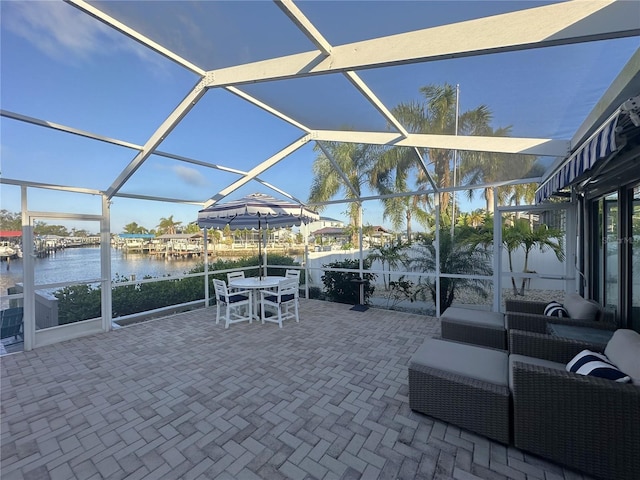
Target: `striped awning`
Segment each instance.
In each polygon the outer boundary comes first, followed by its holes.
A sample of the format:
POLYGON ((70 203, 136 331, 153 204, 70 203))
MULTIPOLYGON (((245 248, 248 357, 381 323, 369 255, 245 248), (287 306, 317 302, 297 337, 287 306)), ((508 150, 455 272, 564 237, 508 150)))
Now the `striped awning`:
POLYGON ((592 135, 576 150, 572 153, 550 177, 540 185, 536 192, 536 203, 542 202, 569 185, 585 172, 591 169, 600 161, 608 157, 617 150, 616 141, 616 127, 621 110, 619 108, 609 119, 600 126, 596 132, 592 135))

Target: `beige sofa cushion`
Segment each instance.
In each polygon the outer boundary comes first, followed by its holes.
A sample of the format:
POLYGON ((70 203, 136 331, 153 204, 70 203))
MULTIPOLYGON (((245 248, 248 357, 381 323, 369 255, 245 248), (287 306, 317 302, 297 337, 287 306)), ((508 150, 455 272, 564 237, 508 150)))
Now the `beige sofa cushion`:
POLYGON ((419 370, 421 366, 432 368, 455 374, 461 375, 497 385, 508 386, 508 354, 503 351, 439 339, 427 338, 423 344, 410 359, 409 368, 419 370))
POLYGON ((474 325, 480 324, 501 329, 505 329, 505 319, 503 313, 466 308, 456 307, 448 307, 443 313, 440 321, 445 320, 474 325))
POLYGON ((599 320, 600 307, 596 302, 585 299, 576 293, 572 293, 567 295, 564 301, 563 305, 571 318, 596 321, 599 320))
POLYGON ((640 333, 627 329, 617 329, 614 333, 610 341, 608 342, 604 352, 608 359, 623 372, 631 377, 633 384, 640 385, 640 333))

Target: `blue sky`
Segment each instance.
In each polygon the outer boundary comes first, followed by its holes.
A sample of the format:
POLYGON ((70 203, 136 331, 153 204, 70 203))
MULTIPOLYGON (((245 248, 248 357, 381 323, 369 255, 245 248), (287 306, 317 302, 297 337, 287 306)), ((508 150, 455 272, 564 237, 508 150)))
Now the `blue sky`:
MULTIPOLYGON (((142 145, 198 80, 196 76, 62 2, 1 1, 1 109, 142 145)), ((359 74, 388 107, 419 98, 418 87, 428 84, 460 84, 462 111, 486 104, 494 112, 494 127, 512 125, 512 135, 569 140, 613 79, 638 47, 638 38, 626 39, 364 71, 359 74)), ((139 16, 140 2, 96 3, 130 19, 133 26, 147 15, 162 28, 148 32, 180 52, 194 52, 192 56, 217 68, 242 62, 313 49, 311 45, 272 2, 253 2, 253 15, 240 17, 248 2, 206 2, 187 5, 197 16, 181 16, 182 2, 156 2, 150 14, 139 16)), ((302 132, 226 91, 212 89, 158 147, 162 151, 247 171, 301 136, 302 132)), ((135 156, 136 151, 83 138, 1 117, 0 158, 3 177, 105 190, 135 156)), ((538 5, 542 2, 456 2, 409 2, 299 2, 299 6, 331 43, 338 44, 470 18, 480 11, 494 13, 538 5)), ((384 121, 341 75, 247 85, 246 90, 314 128, 339 128, 348 125, 364 130, 383 130, 384 121)), ((128 181, 122 192, 204 201, 235 180, 235 175, 153 155, 128 181)), ((153 229, 161 217, 171 216, 185 224, 195 220, 199 206, 114 198, 111 209, 113 233, 132 221, 153 229)), ((312 181, 311 165, 316 155, 309 143, 260 177, 305 201, 312 181)), ((29 203, 33 210, 100 214, 99 198, 30 189, 29 203)), ((0 185, 1 209, 20 211, 20 188, 0 185)), ((365 224, 383 224, 380 205, 368 202, 365 206, 365 224)), ((253 182, 229 196, 229 200, 256 191, 274 193, 253 182)), ((322 214, 341 219, 345 207, 328 207, 322 214)), ((472 209, 483 205, 479 200, 465 207, 472 209)))

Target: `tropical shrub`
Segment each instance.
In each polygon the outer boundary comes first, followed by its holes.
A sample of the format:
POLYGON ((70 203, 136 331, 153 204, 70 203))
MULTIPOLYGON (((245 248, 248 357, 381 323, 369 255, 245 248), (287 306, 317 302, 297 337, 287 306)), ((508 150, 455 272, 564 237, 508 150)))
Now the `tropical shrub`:
MULTIPOLYGON (((392 286, 391 275, 391 271, 401 266, 406 268, 409 264, 409 258, 407 251, 410 245, 401 241, 399 242, 384 246, 376 246, 370 249, 367 259, 371 264, 375 261, 379 261, 384 271, 386 266, 389 271, 389 274, 383 274, 383 281, 385 290, 389 290, 392 286)), ((406 290, 406 284, 401 287, 406 290)), ((396 281, 395 289, 399 286, 396 281)))
MULTIPOLYGON (((524 252, 524 261, 522 272, 529 273, 529 257, 532 250, 536 248, 542 252, 551 250, 555 255, 558 261, 564 261, 565 257, 564 248, 564 234, 562 230, 550 227, 544 224, 534 225, 526 218, 513 218, 510 225, 502 225, 502 243, 508 255, 509 272, 514 272, 513 254, 521 248, 524 252)), ((489 247, 493 242, 493 218, 489 218, 478 230, 475 241, 489 247)), ((513 295, 525 296, 526 278, 522 278, 519 289, 515 277, 511 277, 513 295)))
POLYGON ((310 286, 309 289, 309 298, 312 299, 324 300, 324 294, 321 288, 316 286, 310 286))
MULTIPOLYGON (((526 219, 522 218, 514 219, 512 226, 504 226, 502 233, 503 244, 506 248, 508 253, 508 259, 510 271, 514 271, 512 256, 514 251, 519 248, 523 249, 525 254, 524 261, 523 272, 529 272, 529 257, 530 253, 534 248, 538 248, 542 252, 552 250, 559 262, 565 259, 563 242, 564 234, 560 229, 551 228, 544 224, 534 226, 526 219)), ((522 277, 520 289, 517 288, 515 278, 511 277, 511 281, 514 294, 524 296, 524 292, 526 283, 526 279, 522 277)))
POLYGON ((411 302, 415 301, 416 289, 414 282, 405 279, 404 274, 396 281, 390 280, 387 295, 387 305, 390 309, 394 309, 403 301, 408 300, 411 302))
MULTIPOLYGON (((436 273, 436 252, 439 248, 440 274, 477 275, 488 276, 492 275, 492 269, 490 264, 491 252, 485 247, 477 242, 475 231, 467 227, 456 227, 453 237, 450 232, 441 228, 438 246, 433 236, 429 235, 421 237, 413 244, 419 255, 411 260, 411 267, 413 271, 436 273)), ((454 278, 440 276, 440 315, 452 304, 457 294, 463 289, 470 290, 483 298, 488 297, 487 283, 478 279, 454 278)), ((435 305, 437 296, 436 281, 430 277, 416 285, 415 297, 425 297, 428 293, 435 305)))
MULTIPOLYGON (((359 280, 360 275, 356 272, 325 271, 322 279, 327 297, 331 301, 350 304, 360 304, 360 284, 354 280, 359 280)), ((362 277, 368 282, 364 284, 364 297, 363 301, 366 305, 370 297, 373 293, 375 288, 372 282, 377 278, 377 274, 365 272, 362 277)), ((328 268, 359 269, 359 261, 346 259, 345 260, 333 262, 322 266, 328 268)), ((366 269, 370 268, 371 262, 365 259, 363 266, 366 269)))

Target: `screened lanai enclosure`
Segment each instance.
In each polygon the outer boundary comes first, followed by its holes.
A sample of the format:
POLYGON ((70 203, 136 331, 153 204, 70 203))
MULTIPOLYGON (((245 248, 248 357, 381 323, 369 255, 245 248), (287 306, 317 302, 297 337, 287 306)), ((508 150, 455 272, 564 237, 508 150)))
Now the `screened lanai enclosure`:
MULTIPOLYGON (((24 310, 24 350, 116 327, 118 321, 211 305, 210 283, 220 251, 236 248, 239 241, 224 230, 208 232, 197 264, 169 277, 147 278, 130 266, 123 272, 114 262, 118 234, 197 234, 198 210, 258 192, 295 202, 321 213, 321 220, 283 234, 271 232, 250 242, 264 242, 270 255, 286 244, 297 247, 294 265, 304 271, 305 295, 337 302, 322 280, 328 273, 349 274, 368 282, 353 302, 438 316, 450 304, 499 311, 508 297, 561 299, 566 292, 579 292, 613 309, 620 324, 640 331, 640 257, 640 168, 638 157, 640 74, 640 3, 631 1, 206 1, 91 1, 1 2, 2 242, 7 248, 18 247, 7 235, 18 230, 23 254, 2 257, 2 308, 17 307, 24 310), (121 300, 154 284, 165 284, 167 304, 126 311, 121 300), (72 241, 87 243, 94 237, 95 261, 70 269, 55 266, 72 241), (196 298, 176 295, 187 282, 198 285, 196 298)), ((283 267, 270 258, 268 268, 283 267)), ((257 265, 244 268, 257 274, 257 265)))

